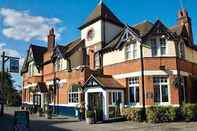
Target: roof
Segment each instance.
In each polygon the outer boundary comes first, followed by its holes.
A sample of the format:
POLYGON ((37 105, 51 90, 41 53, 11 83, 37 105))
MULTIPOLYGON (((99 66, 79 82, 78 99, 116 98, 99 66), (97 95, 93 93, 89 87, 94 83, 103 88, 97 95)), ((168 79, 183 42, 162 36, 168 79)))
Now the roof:
POLYGON ((93 88, 91 87, 96 87, 100 86, 105 89, 124 89, 125 87, 123 86, 110 75, 106 75, 96 76, 91 75, 87 81, 85 83, 83 87, 87 88, 89 87, 93 88), (92 83, 90 86, 89 83, 92 83), (97 84, 94 83, 96 82, 97 84))
POLYGON ((107 75, 102 75, 104 76, 98 76, 94 77, 105 87, 103 88, 126 88, 124 87, 111 76, 107 75))
POLYGON ((140 35, 143 36, 148 33, 153 26, 154 24, 151 22, 146 20, 141 23, 139 23, 133 26, 132 27, 139 31, 140 35))
POLYGON ((32 49, 33 55, 36 65, 40 65, 38 66, 42 65, 43 59, 43 55, 47 50, 47 48, 45 47, 34 45, 33 44, 29 47, 32 49))
POLYGON ((120 26, 124 26, 124 25, 112 12, 103 2, 102 2, 98 4, 95 9, 88 18, 83 25, 78 28, 81 29, 82 29, 87 26, 91 24, 100 19, 102 19, 113 23, 120 26))
POLYGON ((81 40, 80 38, 78 39, 77 39, 69 43, 64 46, 62 45, 57 45, 56 48, 58 48, 63 56, 66 57, 71 55, 76 48, 82 46, 84 42, 84 40, 81 40))
MULTIPOLYGON (((29 48, 28 53, 29 53, 30 48, 32 51, 34 60, 37 67, 40 67, 42 65, 43 59, 43 55, 47 50, 47 48, 45 47, 40 46, 32 44, 31 44, 29 48)), ((28 54, 23 64, 23 66, 21 72, 22 73, 26 72, 28 67, 27 68, 28 65, 28 61, 27 60, 28 54)))

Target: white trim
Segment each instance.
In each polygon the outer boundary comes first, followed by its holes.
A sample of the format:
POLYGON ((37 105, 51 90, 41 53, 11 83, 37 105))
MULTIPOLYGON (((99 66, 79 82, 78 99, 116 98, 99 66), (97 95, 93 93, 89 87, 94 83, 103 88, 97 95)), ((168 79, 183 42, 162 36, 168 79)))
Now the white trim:
MULTIPOLYGON (((144 72, 144 76, 150 76, 155 75, 159 76, 164 75, 175 75, 179 74, 177 72, 177 70, 162 71, 163 70, 145 70, 144 72)), ((126 73, 125 73, 114 75, 112 76, 116 79, 121 79, 133 77, 137 77, 141 76, 141 71, 136 72, 126 73)), ((180 74, 183 76, 188 76, 192 74, 187 72, 181 71, 180 70, 180 74)))
MULTIPOLYGON (((70 107, 78 107, 79 104, 77 103, 71 103, 67 104, 55 104, 55 106, 59 106, 70 107)), ((51 106, 54 106, 54 104, 52 103, 48 104, 51 106)))
POLYGON ((30 84, 26 86, 24 86, 24 89, 28 89, 26 88, 37 86, 37 83, 33 83, 31 84, 30 84))

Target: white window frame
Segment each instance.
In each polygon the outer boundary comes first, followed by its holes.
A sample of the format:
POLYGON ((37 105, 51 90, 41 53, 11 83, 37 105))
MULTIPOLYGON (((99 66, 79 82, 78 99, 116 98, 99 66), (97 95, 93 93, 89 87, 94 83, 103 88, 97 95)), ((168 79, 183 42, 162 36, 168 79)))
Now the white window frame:
POLYGON ((167 47, 166 44, 167 46, 166 39, 165 38, 161 38, 159 39, 160 43, 160 54, 161 56, 165 56, 167 53, 167 49, 166 51, 167 47), (162 53, 162 51, 164 48, 164 53, 162 53))
POLYGON ((129 89, 128 93, 128 97, 129 103, 128 101, 129 105, 139 105, 140 103, 140 94, 139 81, 139 77, 132 77, 128 79, 128 89, 129 87, 128 91, 129 89), (130 97, 131 93, 130 95, 131 89, 132 88, 134 88, 134 102, 131 102, 130 98, 131 96, 130 97), (138 96, 139 94, 139 100, 137 103, 137 98, 135 97, 137 97, 136 93, 138 87, 139 92, 138 96))
POLYGON ((80 96, 82 92, 80 88, 79 87, 77 92, 73 92, 72 89, 73 88, 75 87, 73 87, 69 90, 68 97, 68 103, 71 104, 78 104, 80 101, 80 96), (77 99, 78 100, 75 100, 73 99, 77 99), (75 98, 75 97, 76 97, 77 98, 75 98))
POLYGON ((137 43, 133 43, 133 59, 137 58, 137 43))
POLYGON ((120 101, 121 99, 120 103, 122 103, 122 101, 123 93, 119 91, 113 91, 109 92, 111 93, 111 102, 112 104, 110 105, 116 105, 116 102, 119 98, 119 92, 121 95, 120 101), (114 96, 115 94, 115 98, 114 100, 114 96))
POLYGON ((125 47, 125 56, 126 60, 131 59, 132 54, 131 45, 132 44, 127 44, 125 47))
POLYGON ((57 71, 61 71, 62 69, 62 62, 60 58, 57 58, 56 62, 55 63, 55 70, 57 71))
POLYGON ((159 86, 160 100, 159 102, 155 102, 155 90, 154 93, 154 103, 160 105, 168 105, 170 102, 170 89, 169 78, 166 76, 153 76, 153 83, 153 88, 155 88, 155 86, 159 86), (163 102, 162 99, 163 96, 162 91, 162 86, 165 85, 167 86, 168 94, 168 101, 167 102, 163 102), (167 78, 165 79, 168 81, 164 81, 164 79, 163 79, 164 83, 163 81, 162 83, 162 78, 167 78), (157 81, 154 81, 155 78, 156 80, 156 78, 160 80, 156 82, 157 81))

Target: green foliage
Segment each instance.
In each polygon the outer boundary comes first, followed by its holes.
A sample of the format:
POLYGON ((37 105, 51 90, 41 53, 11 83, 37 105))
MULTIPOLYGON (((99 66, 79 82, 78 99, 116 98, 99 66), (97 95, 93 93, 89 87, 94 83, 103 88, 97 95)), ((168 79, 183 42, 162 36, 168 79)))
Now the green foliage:
POLYGON ((94 116, 94 112, 92 111, 86 111, 86 118, 93 118, 94 116))
MULTIPOLYGON (((14 81, 13 81, 11 76, 10 73, 5 72, 4 75, 4 82, 3 82, 4 84, 2 92, 3 90, 3 96, 6 103, 6 104, 11 105, 17 105, 21 103, 21 97, 20 95, 14 87, 13 85, 14 81)), ((2 72, 0 72, 0 81, 1 79, 0 84, 2 81, 2 72)))
POLYGON ((127 120, 132 121, 138 121, 139 122, 144 120, 144 114, 142 109, 138 108, 124 108, 123 111, 123 115, 127 120))
POLYGON ((183 104, 181 108, 181 112, 182 116, 186 122, 187 121, 197 120, 197 104, 183 104))
POLYGON ((146 109, 146 117, 148 122, 153 123, 168 122, 175 121, 177 117, 177 108, 173 107, 162 107, 156 106, 154 107, 150 107, 146 109))

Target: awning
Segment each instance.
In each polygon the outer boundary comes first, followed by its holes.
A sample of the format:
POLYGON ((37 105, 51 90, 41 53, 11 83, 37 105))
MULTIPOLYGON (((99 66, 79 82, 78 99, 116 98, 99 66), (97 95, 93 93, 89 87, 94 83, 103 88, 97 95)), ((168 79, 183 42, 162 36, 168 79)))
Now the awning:
POLYGON ((48 91, 47 88, 46 84, 43 82, 39 82, 36 87, 35 89, 35 93, 36 92, 46 93, 48 91))

